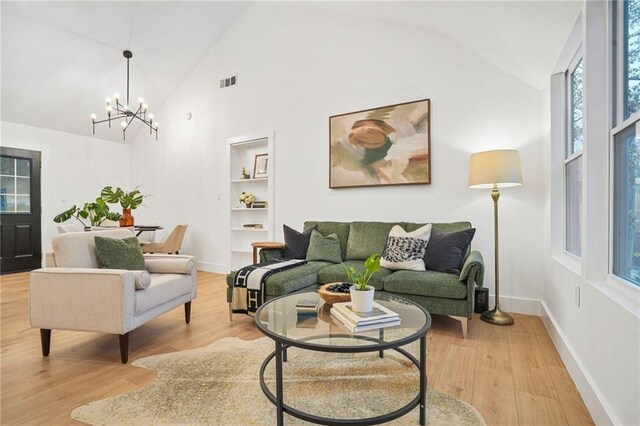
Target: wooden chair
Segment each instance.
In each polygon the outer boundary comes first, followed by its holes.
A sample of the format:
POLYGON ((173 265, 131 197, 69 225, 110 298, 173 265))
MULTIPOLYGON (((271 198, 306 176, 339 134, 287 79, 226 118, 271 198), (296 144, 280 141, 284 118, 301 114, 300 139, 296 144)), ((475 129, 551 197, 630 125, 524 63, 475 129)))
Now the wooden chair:
POLYGON ((144 254, 145 253, 159 253, 178 254, 188 225, 177 225, 165 241, 161 243, 153 243, 145 244, 141 247, 144 254))

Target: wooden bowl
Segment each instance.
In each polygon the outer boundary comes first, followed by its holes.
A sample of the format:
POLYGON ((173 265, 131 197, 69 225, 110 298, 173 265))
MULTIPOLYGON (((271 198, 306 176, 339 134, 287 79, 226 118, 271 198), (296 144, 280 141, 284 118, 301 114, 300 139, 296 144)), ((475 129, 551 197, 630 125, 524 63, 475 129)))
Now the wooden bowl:
POLYGON ((319 296, 328 304, 343 302, 347 302, 351 300, 350 297, 350 293, 341 293, 329 292, 328 287, 335 284, 340 284, 339 283, 331 283, 325 284, 320 287, 318 291, 319 296))

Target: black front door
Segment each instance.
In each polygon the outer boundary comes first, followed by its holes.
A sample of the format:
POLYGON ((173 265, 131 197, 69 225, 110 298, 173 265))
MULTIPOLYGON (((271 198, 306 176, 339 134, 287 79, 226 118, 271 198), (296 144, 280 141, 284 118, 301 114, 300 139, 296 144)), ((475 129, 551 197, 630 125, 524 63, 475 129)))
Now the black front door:
POLYGON ((41 211, 40 152, 1 147, 0 152, 0 274, 38 269, 41 265, 41 211))

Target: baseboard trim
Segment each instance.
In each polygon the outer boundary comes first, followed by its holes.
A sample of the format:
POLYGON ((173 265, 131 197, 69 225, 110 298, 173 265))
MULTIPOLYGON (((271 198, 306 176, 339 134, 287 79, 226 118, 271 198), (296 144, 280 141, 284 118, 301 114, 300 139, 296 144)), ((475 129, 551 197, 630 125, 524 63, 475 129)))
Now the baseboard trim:
POLYGON ((228 274, 228 269, 227 265, 222 264, 218 264, 211 262, 197 261, 197 269, 201 271, 216 273, 223 274, 228 274))
POLYGON ((615 425, 621 423, 606 400, 603 393, 599 389, 590 375, 574 349, 559 326, 545 302, 541 300, 542 314, 542 319, 553 342, 557 350, 576 386, 584 401, 587 408, 596 424, 601 425, 610 424, 615 425))
MULTIPOLYGON (((506 312, 516 313, 537 316, 541 316, 542 313, 541 300, 508 296, 500 296, 500 302, 501 308, 506 312)), ((490 302, 489 305, 491 307, 495 305, 495 296, 491 294, 489 297, 490 302)))

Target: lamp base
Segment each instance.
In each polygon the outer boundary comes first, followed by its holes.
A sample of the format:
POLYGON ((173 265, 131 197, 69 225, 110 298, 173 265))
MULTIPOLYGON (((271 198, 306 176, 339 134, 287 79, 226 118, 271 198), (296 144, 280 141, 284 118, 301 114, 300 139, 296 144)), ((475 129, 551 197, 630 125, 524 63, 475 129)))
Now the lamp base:
POLYGON ((486 322, 497 325, 514 325, 514 320, 508 313, 502 312, 497 305, 493 310, 485 312, 481 314, 481 319, 486 322))

